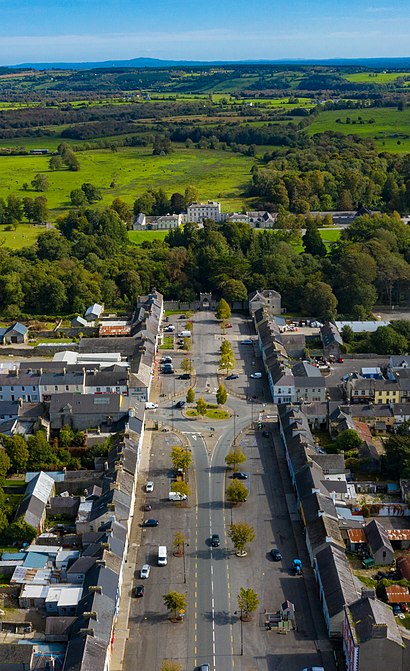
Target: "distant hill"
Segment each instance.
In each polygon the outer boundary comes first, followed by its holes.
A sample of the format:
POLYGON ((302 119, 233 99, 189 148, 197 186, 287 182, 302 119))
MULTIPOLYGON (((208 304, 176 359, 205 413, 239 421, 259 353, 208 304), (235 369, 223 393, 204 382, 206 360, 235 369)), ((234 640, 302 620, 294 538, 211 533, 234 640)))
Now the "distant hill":
POLYGON ((224 65, 306 65, 341 66, 355 66, 382 69, 403 69, 410 68, 410 57, 392 58, 360 58, 320 59, 288 59, 266 60, 220 61, 178 61, 139 57, 134 59, 87 62, 59 62, 37 63, 26 63, 8 66, 10 68, 45 70, 59 69, 64 70, 87 70, 101 68, 156 68, 179 67, 224 65))

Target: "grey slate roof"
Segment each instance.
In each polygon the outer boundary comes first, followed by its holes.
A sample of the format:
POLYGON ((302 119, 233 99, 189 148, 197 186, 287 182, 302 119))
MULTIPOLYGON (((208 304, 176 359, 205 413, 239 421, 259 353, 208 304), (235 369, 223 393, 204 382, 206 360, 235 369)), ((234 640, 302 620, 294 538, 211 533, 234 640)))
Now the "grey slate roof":
POLYGON ((358 639, 361 643, 373 639, 373 625, 387 625, 387 638, 401 646, 403 641, 392 610, 387 604, 375 598, 363 597, 349 605, 349 609, 352 621, 353 621, 358 639))
POLYGON ((375 518, 365 526, 365 531, 369 546, 371 550, 372 554, 376 552, 384 547, 393 553, 394 551, 385 529, 375 518))
POLYGON ((331 544, 316 554, 316 563, 326 601, 327 607, 330 617, 335 616, 343 610, 344 606, 350 604, 357 599, 357 594, 352 573, 345 554, 345 551, 331 544))
POLYGON ((107 652, 107 645, 103 642, 99 641, 92 636, 79 636, 70 640, 68 644, 66 654, 62 671, 104 671, 107 652))

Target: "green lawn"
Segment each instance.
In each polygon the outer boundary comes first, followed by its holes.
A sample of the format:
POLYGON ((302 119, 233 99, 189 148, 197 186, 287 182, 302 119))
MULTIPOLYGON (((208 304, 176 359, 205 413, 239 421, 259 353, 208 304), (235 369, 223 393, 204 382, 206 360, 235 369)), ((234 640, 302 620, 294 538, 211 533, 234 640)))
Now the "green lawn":
POLYGON ((168 233, 169 232, 164 230, 158 231, 128 231, 128 237, 130 241, 137 245, 143 244, 141 242, 148 241, 159 240, 163 241, 168 233))
POLYGON ((311 135, 329 130, 346 134, 350 134, 375 140, 379 148, 385 151, 402 153, 410 151, 410 107, 400 112, 395 108, 374 108, 358 110, 341 110, 321 112, 315 120, 306 130, 311 135), (348 116, 352 120, 350 124, 345 123, 348 116), (375 123, 368 123, 368 119, 374 119, 375 123), (336 119, 341 119, 343 123, 336 123, 336 119), (360 123, 359 116, 363 120, 364 124, 360 123))
POLYGON ((175 191, 183 191, 187 185, 193 184, 199 189, 201 198, 221 200, 226 211, 239 210, 245 201, 241 195, 248 181, 253 159, 240 154, 227 151, 187 149, 183 147, 177 147, 173 153, 167 156, 153 156, 149 148, 132 148, 124 147, 115 152, 104 150, 85 151, 78 154, 81 168, 78 172, 48 170, 49 156, 0 156, 0 198, 12 193, 22 196, 35 196, 39 194, 32 190, 24 191, 22 187, 23 183, 30 183, 36 173, 46 173, 49 179, 50 187, 46 194, 51 211, 51 219, 70 205, 69 196, 71 190, 78 188, 85 182, 90 182, 102 189, 102 205, 109 204, 117 196, 130 203, 146 189, 150 187, 163 187, 169 195, 175 191), (110 189, 113 180, 116 185, 110 189))
POLYGON ((40 234, 45 232, 46 228, 42 226, 38 226, 26 224, 19 224, 15 230, 10 231, 6 231, 4 225, 0 225, 0 245, 2 244, 12 249, 20 249, 24 247, 33 245, 40 234))

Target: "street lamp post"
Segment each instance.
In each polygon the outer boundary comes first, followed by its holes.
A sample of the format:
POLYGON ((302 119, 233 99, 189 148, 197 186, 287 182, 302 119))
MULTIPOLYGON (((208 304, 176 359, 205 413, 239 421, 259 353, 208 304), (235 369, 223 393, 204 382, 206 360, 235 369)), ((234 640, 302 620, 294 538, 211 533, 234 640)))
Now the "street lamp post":
POLYGON ((189 544, 184 541, 183 544, 183 570, 184 584, 186 584, 186 566, 185 551, 185 547, 189 547, 189 544))
MULTIPOLYGON (((240 655, 243 656, 243 649, 244 651, 243 644, 243 624, 242 615, 243 611, 241 607, 240 612, 240 655)), ((239 612, 235 611, 235 615, 239 614, 237 613, 239 612)))

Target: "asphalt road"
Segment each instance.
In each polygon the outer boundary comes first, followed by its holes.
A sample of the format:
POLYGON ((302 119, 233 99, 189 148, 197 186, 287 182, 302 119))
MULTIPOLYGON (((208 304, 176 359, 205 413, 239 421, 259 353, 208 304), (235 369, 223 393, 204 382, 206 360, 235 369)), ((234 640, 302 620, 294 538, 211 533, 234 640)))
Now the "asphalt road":
MULTIPOLYGON (((164 658, 179 660, 187 671, 202 663, 208 663, 211 671, 247 671, 250 667, 264 671, 296 671, 310 665, 321 665, 324 659, 316 650, 329 648, 312 571, 308 567, 302 527, 295 510, 294 495, 288 474, 283 450, 274 425, 269 438, 264 438, 260 431, 250 431, 252 416, 256 420, 260 412, 275 415, 275 406, 263 405, 264 385, 257 380, 259 399, 253 403, 233 395, 228 397, 228 404, 236 418, 218 422, 184 417, 180 410, 172 409, 172 399, 160 400, 160 408, 149 414, 168 426, 173 422, 175 429, 192 450, 193 464, 190 475, 191 496, 187 507, 166 502, 170 475, 169 449, 178 439, 176 434, 157 432, 151 450, 150 478, 155 482, 154 494, 148 496, 154 507, 149 515, 160 520, 159 528, 144 530, 136 570, 146 561, 152 564, 151 576, 146 582, 146 595, 133 603, 129 625, 130 631, 124 668, 131 669, 137 658, 141 669, 159 669, 164 658), (234 441, 234 432, 248 459, 243 469, 248 472, 249 500, 244 506, 232 509, 223 499, 227 484, 224 457, 234 441), (298 613, 298 631, 281 637, 266 631, 262 623, 264 610, 277 610, 286 598, 294 602, 298 613), (235 556, 227 532, 232 516, 234 522, 245 519, 255 528, 257 540, 250 546, 248 556, 240 559, 235 556), (186 592, 188 601, 187 616, 183 624, 169 624, 161 596, 171 590, 186 592), (237 612, 237 595, 242 586, 254 588, 261 600, 253 622, 241 624, 237 612), (189 540, 184 560, 172 556, 172 540, 176 531, 183 531, 189 540), (304 552, 303 559, 307 569, 302 578, 294 578, 289 570, 292 559, 304 552), (156 566, 157 544, 166 544, 169 549, 168 566, 161 568, 156 566), (283 555, 283 563, 273 563, 269 557, 270 547, 278 547, 283 555), (220 548, 211 548, 209 540, 212 533, 220 534, 220 548), (211 424, 216 424, 214 432, 210 431, 211 424)), ((195 314, 192 357, 197 373, 196 395, 202 395, 208 401, 214 401, 218 380, 216 375, 221 334, 212 312, 195 314)), ((256 348, 239 347, 238 370, 248 390, 248 373, 258 365, 256 348)), ((234 343, 249 336, 249 324, 240 318, 232 318, 233 328, 224 335, 234 343)), ((326 671, 333 669, 329 651, 326 658, 326 671)))

